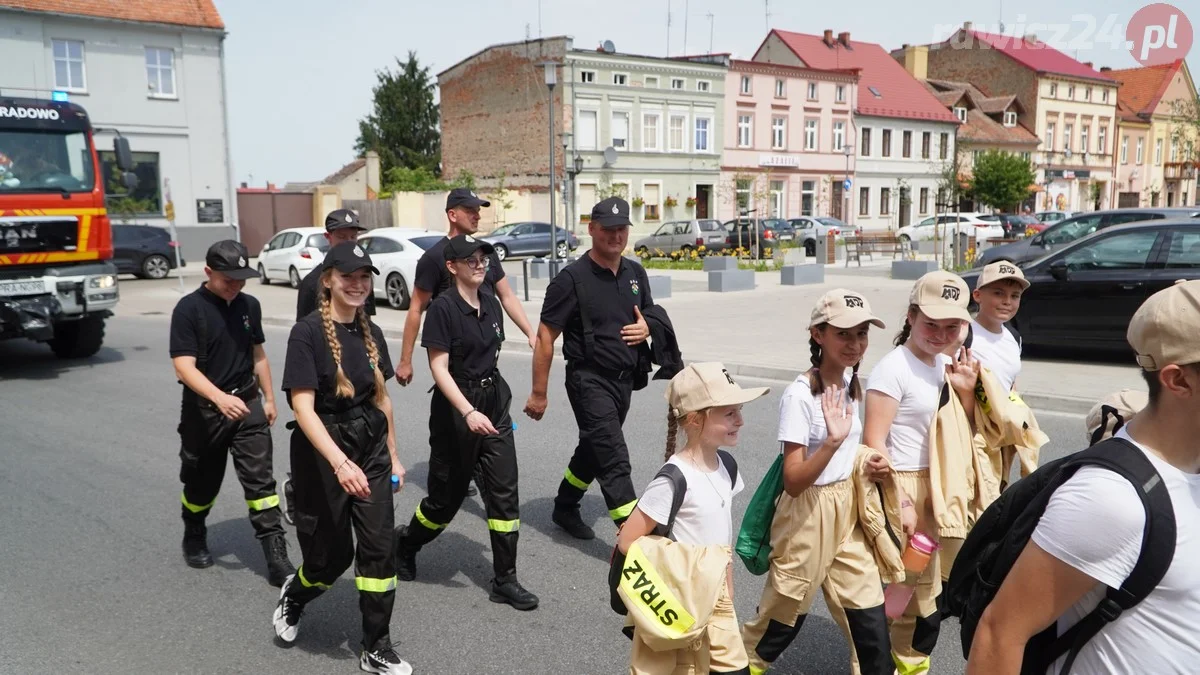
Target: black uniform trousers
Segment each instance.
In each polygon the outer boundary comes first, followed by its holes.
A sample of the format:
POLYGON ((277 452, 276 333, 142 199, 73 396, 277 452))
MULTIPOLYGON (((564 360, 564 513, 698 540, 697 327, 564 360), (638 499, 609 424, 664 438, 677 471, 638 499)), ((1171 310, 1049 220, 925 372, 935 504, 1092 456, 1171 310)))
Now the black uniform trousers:
POLYGON ((629 455, 622 428, 630 405, 633 388, 632 372, 619 374, 583 365, 567 363, 565 387, 579 429, 579 442, 569 463, 555 499, 555 509, 578 509, 580 501, 593 481, 599 479, 602 493, 612 519, 619 527, 636 506, 637 497, 631 478, 629 455))
POLYGON ((471 382, 457 381, 460 390, 474 408, 487 416, 499 434, 486 436, 472 432, 463 417, 437 388, 431 398, 429 429, 431 451, 429 465, 428 494, 419 504, 407 529, 407 535, 397 541, 397 546, 414 551, 436 538, 452 520, 464 500, 470 479, 475 476, 485 507, 493 555, 494 574, 498 581, 507 581, 515 575, 519 522, 518 466, 510 412, 512 395, 508 384, 497 370, 490 380, 471 382))
POLYGON ((350 496, 340 485, 333 469, 298 427, 293 431, 290 450, 296 512, 295 525, 303 559, 296 578, 287 590, 288 596, 304 605, 326 591, 354 561, 362 623, 363 647, 368 650, 390 645, 389 625, 393 609, 396 584, 393 542, 394 523, 390 457, 387 447, 387 417, 377 408, 367 402, 342 414, 321 416, 332 439, 363 472, 369 482, 370 496, 365 500, 350 496))
POLYGON ((232 455, 236 473, 243 488, 250 519, 258 538, 284 534, 272 466, 273 445, 261 398, 255 394, 244 398, 251 414, 241 420, 231 420, 225 417, 215 405, 203 398, 186 395, 181 407, 181 420, 178 428, 181 438, 182 517, 187 522, 203 523, 216 500, 225 474, 228 457, 232 455))

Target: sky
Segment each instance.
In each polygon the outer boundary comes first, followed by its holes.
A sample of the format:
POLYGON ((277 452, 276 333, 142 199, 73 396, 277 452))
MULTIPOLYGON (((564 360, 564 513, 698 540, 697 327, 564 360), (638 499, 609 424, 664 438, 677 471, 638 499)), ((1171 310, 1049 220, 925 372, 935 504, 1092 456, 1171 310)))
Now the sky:
MULTIPOLYGON (((1033 33, 1080 60, 1117 69, 1138 66, 1124 43, 1125 26, 1144 3, 1113 0, 983 0, 967 3, 957 0, 861 0, 827 3, 796 0, 540 0, 443 0, 439 2, 400 0, 214 0, 227 28, 226 60, 232 157, 236 182, 255 185, 318 180, 353 160, 359 120, 370 113, 377 70, 392 68, 412 50, 433 76, 488 45, 544 36, 569 35, 577 48, 594 48, 604 40, 612 40, 618 52, 674 56, 721 51, 748 60, 771 28, 814 34, 849 31, 852 39, 880 43, 886 50, 943 40, 966 20, 979 30, 1015 34, 1033 33)), ((1186 59, 1194 78, 1200 78, 1200 46, 1195 45, 1186 59)), ((1192 11, 1193 29, 1200 34, 1200 15, 1192 11)))

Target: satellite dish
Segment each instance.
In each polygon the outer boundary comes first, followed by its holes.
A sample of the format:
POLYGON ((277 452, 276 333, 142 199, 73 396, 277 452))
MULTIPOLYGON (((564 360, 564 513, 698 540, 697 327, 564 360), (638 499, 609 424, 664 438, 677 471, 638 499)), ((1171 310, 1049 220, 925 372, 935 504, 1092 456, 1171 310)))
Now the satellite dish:
POLYGON ((618 154, 614 147, 610 146, 605 148, 603 153, 605 164, 610 166, 616 164, 618 156, 618 154))
POLYGON ((604 51, 608 53, 615 53, 615 47, 614 43, 610 40, 605 40, 602 44, 604 51))

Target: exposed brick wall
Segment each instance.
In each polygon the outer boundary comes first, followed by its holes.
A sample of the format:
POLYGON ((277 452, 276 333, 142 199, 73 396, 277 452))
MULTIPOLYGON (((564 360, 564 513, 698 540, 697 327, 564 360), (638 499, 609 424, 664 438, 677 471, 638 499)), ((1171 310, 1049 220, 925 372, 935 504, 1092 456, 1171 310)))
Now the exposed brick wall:
MULTIPOLYGON (((548 127, 549 96, 540 63, 546 60, 563 62, 564 41, 535 41, 489 48, 439 75, 443 175, 449 180, 465 169, 476 176, 481 187, 494 187, 496 176, 505 171, 506 188, 547 191, 549 182, 548 127)), ((561 181, 563 153, 561 134, 565 122, 570 125, 569 112, 563 104, 563 73, 560 67, 554 95, 555 115, 555 172, 561 181)))
POLYGON ((1002 53, 974 40, 967 42, 952 38, 948 44, 930 46, 928 57, 928 77, 932 79, 943 79, 969 82, 989 96, 1015 94, 1024 109, 1017 122, 1036 135, 1037 124, 1038 80, 1036 74, 1002 53))

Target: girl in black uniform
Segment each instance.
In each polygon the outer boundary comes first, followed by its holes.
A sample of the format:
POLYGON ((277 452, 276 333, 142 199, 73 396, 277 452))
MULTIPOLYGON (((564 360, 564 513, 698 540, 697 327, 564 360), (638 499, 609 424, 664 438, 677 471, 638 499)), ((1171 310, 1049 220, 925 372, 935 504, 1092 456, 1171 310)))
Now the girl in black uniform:
POLYGON ((495 572, 489 597, 493 602, 509 604, 522 611, 536 608, 539 599, 521 586, 514 574, 519 525, 518 470, 510 412, 511 390, 496 366, 504 338, 503 317, 498 299, 479 290, 485 278, 494 248, 470 235, 456 235, 444 247, 445 264, 455 280, 455 286, 440 294, 429 306, 422 333, 422 346, 427 349, 436 388, 431 400, 428 496, 420 502, 409 525, 397 532, 397 577, 406 581, 415 579, 415 553, 444 530, 460 507, 477 464, 488 518, 495 572))
POLYGON ((395 592, 393 545, 393 493, 403 486, 404 470, 397 457, 392 409, 385 382, 393 375, 382 330, 368 319, 363 307, 378 271, 358 243, 348 242, 332 247, 324 263, 318 310, 294 325, 289 339, 282 386, 295 415, 291 444, 291 463, 296 505, 295 525, 304 563, 285 583, 272 619, 277 636, 288 644, 295 640, 304 606, 330 587, 354 560, 362 615, 363 636, 360 669, 390 675, 409 675, 413 669, 393 651, 389 630, 395 592), (357 551, 350 535, 353 527, 357 551))

